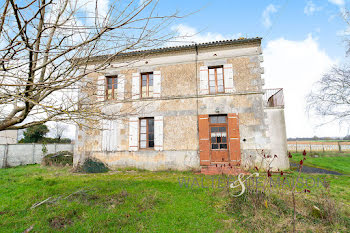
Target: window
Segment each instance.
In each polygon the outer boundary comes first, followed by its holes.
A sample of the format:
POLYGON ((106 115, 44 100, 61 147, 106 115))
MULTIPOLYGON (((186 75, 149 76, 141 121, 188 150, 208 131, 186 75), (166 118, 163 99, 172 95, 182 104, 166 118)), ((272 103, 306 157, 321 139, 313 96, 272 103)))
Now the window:
POLYGON ((211 149, 214 150, 227 150, 227 119, 226 115, 216 115, 214 116, 210 116, 210 125, 211 145, 211 149))
POLYGON ((106 93, 106 99, 117 99, 118 80, 117 76, 109 76, 111 77, 106 77, 106 86, 107 84, 106 93))
POLYGON ((154 118, 141 118, 140 121, 140 147, 141 149, 154 148, 154 118))
POLYGON ((144 98, 153 97, 153 73, 142 73, 141 76, 141 97, 144 98))
POLYGON ((209 74, 209 93, 212 94, 220 93, 224 93, 224 84, 223 67, 221 66, 217 66, 219 67, 210 67, 208 68, 209 74))

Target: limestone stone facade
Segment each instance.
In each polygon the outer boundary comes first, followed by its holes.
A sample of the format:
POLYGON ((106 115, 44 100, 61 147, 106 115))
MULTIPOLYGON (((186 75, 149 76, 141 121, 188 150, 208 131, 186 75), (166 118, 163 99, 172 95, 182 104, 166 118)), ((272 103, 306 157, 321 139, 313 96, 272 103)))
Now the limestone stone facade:
MULTIPOLYGON (((202 166, 218 163, 229 163, 237 166, 248 167, 260 163, 263 154, 273 154, 274 150, 280 153, 274 163, 274 169, 289 167, 285 143, 279 141, 273 145, 276 134, 281 134, 285 139, 283 108, 278 108, 280 116, 277 128, 269 120, 269 114, 265 104, 261 62, 263 61, 260 38, 234 40, 130 53, 117 57, 105 72, 89 74, 85 79, 92 83, 93 88, 88 91, 81 89, 84 100, 95 99, 101 102, 101 111, 119 117, 111 120, 104 120, 99 123, 102 128, 90 129, 79 128, 77 134, 74 161, 75 165, 90 156, 100 159, 112 168, 125 167, 133 167, 151 170, 173 169, 178 170, 198 169, 202 166), (226 118, 226 129, 219 140, 225 145, 217 149, 212 144, 218 134, 210 123, 215 116, 222 116, 226 118), (153 140, 153 147, 143 149, 140 145, 142 138, 141 119, 152 119, 154 126, 148 126, 148 130, 153 127, 154 138, 148 134, 147 138, 153 140), (153 74, 153 97, 145 98, 141 95, 142 83, 141 77, 143 73, 153 74), (115 99, 108 99, 106 77, 116 77, 118 81, 115 99), (210 93, 211 84, 217 87, 223 76, 224 90, 220 93, 210 93), (215 70, 215 85, 211 83, 215 70), (271 136, 271 126, 275 136, 271 136)), ((99 61, 97 57, 90 65, 97 65, 99 61)))

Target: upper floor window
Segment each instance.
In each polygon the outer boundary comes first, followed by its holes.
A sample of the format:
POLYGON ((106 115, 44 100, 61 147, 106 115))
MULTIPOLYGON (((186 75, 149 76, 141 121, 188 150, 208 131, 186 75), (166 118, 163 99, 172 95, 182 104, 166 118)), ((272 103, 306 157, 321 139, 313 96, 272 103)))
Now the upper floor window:
POLYGON ((224 82, 223 67, 221 66, 217 66, 215 67, 210 67, 208 68, 209 72, 209 94, 224 93, 224 82))
POLYGON ((141 149, 154 148, 154 118, 141 118, 140 121, 140 147, 141 149))
POLYGON ((150 73, 142 73, 141 76, 141 96, 142 98, 153 97, 153 74, 152 72, 150 73))
POLYGON ((106 77, 106 86, 107 84, 106 93, 106 99, 117 99, 118 81, 118 80, 117 76, 108 76, 110 77, 106 77))

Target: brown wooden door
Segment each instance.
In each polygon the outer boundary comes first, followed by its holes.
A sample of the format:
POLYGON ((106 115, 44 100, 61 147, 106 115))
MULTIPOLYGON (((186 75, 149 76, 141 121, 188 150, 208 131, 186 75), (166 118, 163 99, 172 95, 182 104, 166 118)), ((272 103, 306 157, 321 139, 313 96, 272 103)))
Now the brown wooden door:
POLYGON ((210 147, 211 163, 229 162, 228 141, 228 131, 227 116, 225 115, 215 115, 209 117, 209 125, 210 147))
POLYGON ((199 126, 199 147, 200 161, 200 165, 210 165, 210 150, 209 131, 209 116, 207 115, 200 115, 198 116, 199 126))
POLYGON ((229 129, 228 133, 229 137, 229 144, 230 158, 230 162, 235 165, 239 165, 241 162, 240 140, 239 125, 239 118, 238 114, 233 113, 229 113, 231 114, 228 114, 228 123, 229 129))

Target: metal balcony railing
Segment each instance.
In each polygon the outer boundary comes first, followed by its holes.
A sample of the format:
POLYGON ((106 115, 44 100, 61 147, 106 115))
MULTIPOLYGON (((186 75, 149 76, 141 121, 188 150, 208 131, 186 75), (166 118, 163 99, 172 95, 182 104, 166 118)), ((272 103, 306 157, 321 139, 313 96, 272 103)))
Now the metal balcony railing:
POLYGON ((283 88, 274 88, 272 89, 264 89, 265 92, 263 98, 265 108, 266 107, 284 107, 284 101, 283 88))

